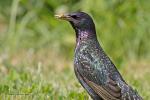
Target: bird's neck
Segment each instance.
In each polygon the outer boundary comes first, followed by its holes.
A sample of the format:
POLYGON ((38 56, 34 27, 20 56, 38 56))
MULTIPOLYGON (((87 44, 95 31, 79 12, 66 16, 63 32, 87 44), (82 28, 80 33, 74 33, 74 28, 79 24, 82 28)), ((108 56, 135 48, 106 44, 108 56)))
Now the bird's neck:
POLYGON ((97 41, 96 32, 92 31, 86 31, 88 30, 84 31, 79 30, 77 31, 76 32, 76 48, 80 47, 80 44, 85 43, 89 43, 89 41, 97 41))
POLYGON ((76 42, 79 42, 83 40, 96 39, 96 33, 94 29, 94 31, 88 30, 76 30, 76 42))

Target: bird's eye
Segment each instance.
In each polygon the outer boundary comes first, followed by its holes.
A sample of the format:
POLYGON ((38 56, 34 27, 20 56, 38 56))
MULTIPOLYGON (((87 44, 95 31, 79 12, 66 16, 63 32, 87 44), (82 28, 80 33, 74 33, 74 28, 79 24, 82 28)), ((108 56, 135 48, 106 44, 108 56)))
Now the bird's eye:
POLYGON ((71 17, 75 19, 80 18, 76 15, 71 15, 71 17))

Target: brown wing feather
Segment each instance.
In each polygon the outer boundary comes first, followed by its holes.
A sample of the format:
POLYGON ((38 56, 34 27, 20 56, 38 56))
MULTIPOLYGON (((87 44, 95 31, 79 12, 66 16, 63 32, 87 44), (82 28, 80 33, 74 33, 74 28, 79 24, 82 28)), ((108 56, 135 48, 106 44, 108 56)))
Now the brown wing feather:
POLYGON ((90 81, 84 77, 84 79, 91 88, 100 96, 105 100, 121 100, 119 99, 121 95, 120 88, 119 90, 117 85, 115 90, 114 88, 116 87, 111 88, 113 87, 112 86, 110 83, 111 87, 102 86, 98 85, 91 81, 90 81))

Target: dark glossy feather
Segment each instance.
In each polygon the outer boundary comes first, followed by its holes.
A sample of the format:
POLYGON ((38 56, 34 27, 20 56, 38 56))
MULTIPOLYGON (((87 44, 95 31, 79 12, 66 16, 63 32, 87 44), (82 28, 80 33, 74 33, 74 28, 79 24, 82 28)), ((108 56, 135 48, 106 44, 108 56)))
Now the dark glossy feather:
POLYGON ((102 49, 96 39, 90 39, 86 40, 81 40, 79 45, 76 47, 75 54, 75 69, 77 69, 79 74, 82 79, 94 92, 105 100, 142 100, 142 98, 129 86, 126 83, 123 79, 113 63, 111 61, 102 49), (139 98, 137 99, 129 99, 131 98, 139 98), (126 96, 123 95, 128 95, 128 97, 126 96))
POLYGON ((94 100, 142 100, 142 99, 135 90, 134 90, 125 82, 113 63, 105 53, 101 47, 97 39, 96 35, 95 26, 93 21, 91 17, 87 14, 83 12, 76 12, 78 13, 73 13, 65 15, 59 16, 59 18, 67 20, 70 22, 76 33, 76 44, 74 62, 74 67, 75 73, 80 83, 94 100))

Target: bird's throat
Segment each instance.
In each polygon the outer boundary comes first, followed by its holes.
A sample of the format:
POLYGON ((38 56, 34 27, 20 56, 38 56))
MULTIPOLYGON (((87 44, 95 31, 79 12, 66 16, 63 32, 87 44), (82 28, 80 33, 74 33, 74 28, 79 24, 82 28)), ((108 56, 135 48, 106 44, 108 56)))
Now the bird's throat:
POLYGON ((89 31, 81 30, 77 30, 76 33, 76 42, 79 42, 83 40, 96 39, 96 32, 94 31, 89 31))

